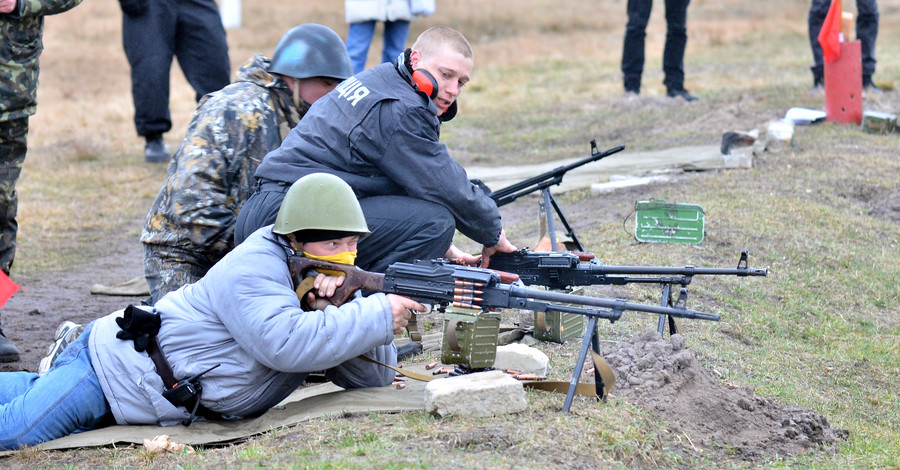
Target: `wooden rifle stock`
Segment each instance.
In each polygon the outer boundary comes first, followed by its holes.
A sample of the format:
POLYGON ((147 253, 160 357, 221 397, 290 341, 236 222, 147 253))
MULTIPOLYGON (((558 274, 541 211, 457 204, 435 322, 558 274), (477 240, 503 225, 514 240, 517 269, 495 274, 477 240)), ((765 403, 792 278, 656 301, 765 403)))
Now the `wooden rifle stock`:
POLYGON ((312 282, 306 279, 313 279, 310 275, 310 271, 323 269, 344 272, 344 283, 336 289, 334 295, 329 299, 334 305, 339 306, 350 300, 356 291, 361 290, 382 291, 384 283, 384 275, 365 271, 353 265, 341 264, 299 256, 294 256, 289 259, 289 269, 300 298, 312 289, 312 282))

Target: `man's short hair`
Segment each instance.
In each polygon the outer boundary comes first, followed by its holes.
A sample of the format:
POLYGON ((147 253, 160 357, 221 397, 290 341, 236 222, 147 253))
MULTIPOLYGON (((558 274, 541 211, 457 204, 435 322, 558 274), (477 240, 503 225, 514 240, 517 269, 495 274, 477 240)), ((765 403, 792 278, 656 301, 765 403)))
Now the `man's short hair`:
POLYGON ((422 56, 429 57, 439 53, 445 47, 449 47, 469 59, 474 59, 474 53, 470 44, 462 34, 454 29, 447 27, 439 26, 430 28, 419 35, 412 47, 412 50, 419 51, 422 56))

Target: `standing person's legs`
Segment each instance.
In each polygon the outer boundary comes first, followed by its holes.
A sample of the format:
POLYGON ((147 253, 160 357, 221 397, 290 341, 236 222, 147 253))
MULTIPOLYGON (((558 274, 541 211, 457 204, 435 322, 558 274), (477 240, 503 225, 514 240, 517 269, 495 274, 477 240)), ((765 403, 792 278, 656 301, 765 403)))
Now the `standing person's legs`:
POLYGON ((684 55, 687 40, 686 19, 689 0, 665 0, 665 13, 667 25, 667 32, 663 55, 664 83, 668 90, 684 90, 684 55))
POLYGON ((175 33, 174 53, 187 80, 195 91, 197 101, 206 94, 219 90, 229 84, 231 72, 226 34, 217 5, 214 0, 181 0, 177 2, 178 16, 175 33))
POLYGON ((382 63, 386 62, 391 63, 397 60, 398 56, 405 50, 406 43, 411 22, 403 20, 398 21, 388 21, 384 23, 383 51, 382 52, 382 63))
POLYGON ((375 21, 364 21, 366 22, 352 23, 349 26, 346 46, 354 70, 354 74, 361 72, 365 69, 366 60, 374 32, 376 23, 375 21))
POLYGON ((416 260, 427 260, 443 257, 451 245, 455 229, 455 220, 448 210, 439 204, 404 196, 378 196, 359 199, 371 235, 360 241, 358 247, 357 266, 367 271, 384 272, 393 262, 412 262, 416 260))
POLYGON ((16 189, 17 181, 20 175, 27 151, 28 116, 20 119, 0 121, 0 268, 4 273, 9 274, 14 260, 16 250, 17 224, 16 220, 18 195, 16 189))
POLYGON ((0 449, 11 450, 34 445, 68 435, 74 432, 93 429, 111 423, 112 418, 110 408, 104 396, 97 376, 91 364, 88 347, 91 325, 87 325, 83 333, 56 360, 53 367, 42 377, 35 373, 23 372, 0 373, 0 449))
POLYGON ((808 35, 813 57, 814 65, 810 68, 813 75, 814 83, 814 87, 820 86, 824 85, 824 61, 822 48, 818 40, 818 36, 821 29, 830 6, 831 0, 812 0, 808 16, 808 35))
POLYGON ((869 87, 872 85, 872 76, 874 75, 876 67, 875 48, 879 25, 879 14, 876 0, 856 0, 858 14, 856 22, 856 34, 861 43, 861 50, 863 81, 863 87, 869 87))
POLYGON ((624 38, 621 68, 624 76, 624 87, 626 92, 640 92, 641 80, 645 57, 645 32, 652 7, 652 0, 628 0, 627 5, 628 20, 624 38))
MULTIPOLYGON (((0 121, 0 271, 9 274, 14 261, 16 250, 17 226, 17 195, 16 186, 26 156, 27 148, 28 117, 16 119, 0 121)), ((0 324, 0 362, 18 362, 20 358, 19 349, 7 339, 0 324)))
POLYGON ((171 120, 169 108, 170 71, 174 50, 175 13, 173 0, 155 0, 148 3, 147 12, 139 16, 123 15, 123 44, 127 58, 131 67, 132 93, 135 110, 135 125, 139 136, 155 138, 171 129, 171 120))

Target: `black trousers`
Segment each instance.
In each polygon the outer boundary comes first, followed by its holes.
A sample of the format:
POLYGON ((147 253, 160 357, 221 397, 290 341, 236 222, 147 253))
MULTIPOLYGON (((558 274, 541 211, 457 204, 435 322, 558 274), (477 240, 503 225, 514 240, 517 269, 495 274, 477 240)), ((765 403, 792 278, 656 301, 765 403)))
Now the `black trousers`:
MULTIPOLYGON (((865 81, 870 80, 876 69, 875 46, 878 33, 879 15, 876 0, 857 0, 856 35, 861 44, 862 73, 865 81)), ((814 63, 811 69, 816 84, 823 84, 824 68, 823 50, 818 40, 818 36, 828 12, 832 0, 812 0, 808 18, 808 32, 814 63)))
POLYGON ((171 120, 169 107, 170 73, 173 57, 177 59, 180 67, 189 83, 195 91, 197 101, 205 94, 221 89, 229 83, 231 73, 225 32, 216 2, 212 0, 153 0, 147 2, 147 12, 138 16, 123 14, 123 45, 131 68, 132 92, 135 110, 134 120, 138 135, 143 136, 165 133, 171 129, 171 120))
MULTIPOLYGON (((628 0, 627 5, 628 20, 624 39, 621 69, 624 75, 624 86, 627 91, 639 91, 645 58, 645 31, 650 17, 652 6, 652 0, 628 0)), ((668 90, 680 90, 684 88, 684 69, 683 60, 687 39, 686 21, 687 17, 687 10, 690 0, 665 0, 665 14, 667 25, 667 32, 663 55, 664 83, 668 90)))
MULTIPOLYGON (((376 196, 359 199, 370 234, 358 244, 357 266, 368 271, 383 272, 394 262, 412 262, 419 259, 425 260, 443 257, 451 245, 455 229, 455 221, 449 210, 438 204, 406 196, 376 196)), ((249 198, 242 207, 235 228, 235 246, 259 228, 273 224, 287 188, 281 189, 276 184, 267 184, 249 198)))

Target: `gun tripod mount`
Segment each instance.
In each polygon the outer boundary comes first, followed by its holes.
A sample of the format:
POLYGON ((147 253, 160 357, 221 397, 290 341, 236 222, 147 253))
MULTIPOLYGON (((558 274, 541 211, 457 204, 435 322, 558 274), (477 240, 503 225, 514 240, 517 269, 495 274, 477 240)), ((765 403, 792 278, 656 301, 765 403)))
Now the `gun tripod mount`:
POLYGON ((498 207, 511 203, 520 197, 537 191, 541 192, 541 215, 546 218, 547 227, 551 241, 552 252, 558 248, 553 215, 555 213, 566 230, 566 235, 571 238, 579 251, 584 251, 584 248, 550 190, 551 186, 559 185, 567 172, 624 150, 625 146, 620 145, 601 152, 597 146, 596 140, 590 140, 591 155, 586 158, 514 184, 496 191, 491 191, 481 180, 475 179, 471 181, 477 185, 490 197, 496 202, 498 207), (549 211, 549 207, 553 207, 553 212, 549 211))

